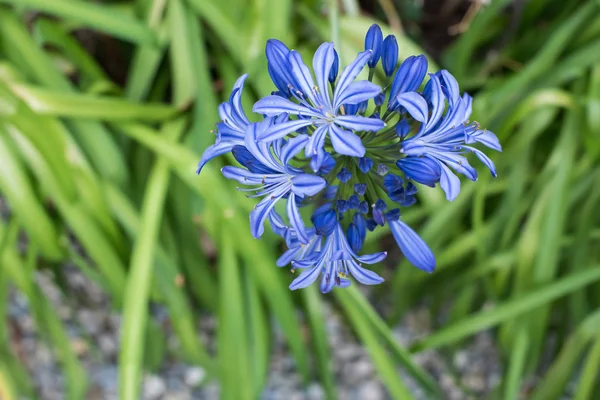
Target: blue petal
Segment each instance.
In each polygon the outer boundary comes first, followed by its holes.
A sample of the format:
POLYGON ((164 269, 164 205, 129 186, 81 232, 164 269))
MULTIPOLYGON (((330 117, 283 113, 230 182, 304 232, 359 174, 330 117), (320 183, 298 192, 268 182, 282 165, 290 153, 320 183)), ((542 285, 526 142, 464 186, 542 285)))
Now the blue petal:
MULTIPOLYGON (((320 45, 313 57, 313 66, 319 90, 319 94, 322 102, 320 103, 330 105, 331 101, 327 83, 332 71, 332 68, 335 62, 336 56, 333 43, 327 42, 320 45)), ((337 64, 335 70, 335 75, 337 75, 337 64)), ((333 80, 335 80, 334 76, 333 80)))
POLYGON ((418 268, 427 272, 433 272, 436 265, 435 257, 427 245, 415 231, 402 221, 398 220, 389 223, 392 233, 400 249, 409 262, 410 262, 418 268))
POLYGON ((346 262, 347 268, 348 266, 349 271, 354 278, 361 283, 367 285, 373 285, 383 283, 384 279, 374 272, 366 269, 360 266, 354 261, 346 262))
POLYGON ((411 116, 416 120, 423 123, 426 123, 428 118, 428 109, 426 100, 419 94, 415 92, 410 92, 406 93, 401 93, 397 98, 399 105, 405 107, 411 116))
POLYGON ((244 146, 237 145, 232 148, 232 153, 235 159, 241 164, 247 168, 250 172, 260 174, 274 174, 279 173, 265 166, 254 157, 244 146))
POLYGON ((456 80, 447 70, 442 70, 438 72, 440 80, 446 96, 448 100, 450 105, 454 105, 461 99, 458 82, 456 80))
POLYGON ((330 137, 332 145, 336 152, 343 155, 361 157, 365 154, 366 150, 360 138, 355 134, 349 131, 343 129, 334 124, 330 124, 330 137))
POLYGON ((282 149, 280 157, 281 162, 284 166, 288 166, 290 161, 294 157, 303 149, 304 149, 309 139, 307 135, 301 134, 293 138, 289 139, 286 145, 282 149))
POLYGON ((218 156, 226 153, 232 150, 232 149, 237 143, 231 142, 220 141, 222 142, 210 146, 206 149, 201 158, 198 164, 198 167, 195 173, 199 174, 206 163, 214 158, 218 156))
POLYGON ((446 194, 447 201, 453 201, 458 195, 460 191, 461 186, 460 181, 456 175, 446 166, 444 164, 440 164, 441 168, 440 186, 446 194))
POLYGON ((371 51, 366 51, 358 54, 357 58, 350 64, 346 67, 340 76, 337 83, 334 95, 333 103, 336 110, 341 104, 338 100, 339 96, 343 94, 346 89, 355 79, 362 70, 367 62, 370 58, 372 53, 371 51))
POLYGON ((276 95, 271 95, 263 98, 254 104, 253 111, 257 113, 264 114, 270 116, 275 116, 284 113, 297 115, 298 114, 310 116, 318 118, 322 118, 322 115, 303 105, 298 104, 276 95))
POLYGON ((379 119, 360 116, 354 115, 343 115, 335 117, 335 123, 348 129, 356 131, 371 131, 375 132, 385 127, 385 122, 379 119))
POLYGON ((329 261, 325 270, 323 274, 320 286, 320 291, 323 293, 327 293, 331 291, 335 285, 336 276, 335 273, 335 265, 333 261, 329 261))
POLYGON ((296 86, 291 73, 291 67, 288 60, 288 56, 291 51, 282 42, 276 39, 271 39, 267 41, 266 48, 266 56, 269 68, 269 72, 273 81, 280 91, 289 95, 289 90, 288 85, 296 86))
POLYGON ((291 248, 287 250, 277 259, 276 264, 278 267, 282 267, 287 265, 295 259, 299 252, 299 248, 291 248))
POLYGON ((471 135, 477 142, 481 143, 487 147, 498 151, 502 151, 502 148, 496 135, 490 131, 486 130, 480 130, 475 133, 471 135))
POLYGON ((324 189, 327 183, 322 177, 314 175, 308 174, 300 174, 295 176, 291 179, 292 185, 292 191, 297 195, 301 197, 308 196, 312 196, 324 189))
POLYGON ((284 123, 280 124, 273 125, 268 128, 259 134, 257 138, 258 140, 268 142, 283 138, 289 134, 298 130, 302 128, 313 124, 313 121, 309 119, 300 119, 298 120, 291 120, 284 123))
POLYGON ((299 87, 293 89, 297 90, 301 90, 301 97, 308 98, 313 104, 317 104, 317 103, 313 94, 314 82, 311 75, 310 71, 304 62, 300 54, 296 51, 292 50, 288 57, 290 63, 292 68, 292 72, 299 87))
POLYGON ((432 129, 439 121, 442 116, 443 112, 445 108, 445 100, 438 77, 435 75, 431 75, 431 78, 428 84, 431 88, 429 92, 431 97, 429 99, 432 105, 432 111, 431 116, 427 122, 425 129, 426 130, 432 129))
POLYGON ((266 180, 264 174, 259 174, 250 172, 245 169, 237 167, 230 166, 226 166, 221 169, 222 174, 228 179, 232 179, 237 181, 242 184, 247 185, 260 185, 264 184, 266 180))
POLYGON ((381 87, 371 82, 364 80, 360 81, 354 82, 349 85, 344 92, 339 94, 335 104, 333 106, 336 111, 341 104, 357 104, 375 97, 381 93, 381 87))
POLYGON ((257 204, 254 208, 250 213, 250 225, 251 233, 254 238, 259 238, 264 232, 264 223, 269 214, 273 209, 278 200, 285 195, 287 191, 280 190, 279 193, 274 193, 271 197, 267 197, 257 204))
POLYGON ((299 212, 298 208, 296 204, 295 194, 291 193, 287 201, 287 212, 291 227, 295 229, 299 241, 304 244, 309 244, 309 239, 306 233, 305 228, 304 222, 299 212))
POLYGON ((386 258, 387 254, 387 252, 380 252, 378 253, 377 253, 366 255, 356 257, 357 260, 362 263, 369 264, 374 264, 378 263, 382 261, 386 258))
POLYGON ((317 128, 310 137, 305 149, 305 156, 310 157, 317 154, 318 150, 323 148, 326 134, 328 130, 328 124, 324 124, 317 127, 317 128))
POLYGON ((303 271, 297 278, 293 280, 289 287, 291 290, 295 290, 305 288, 309 286, 316 280, 319 275, 321 271, 321 267, 316 266, 311 269, 303 271))
POLYGON ((240 124, 248 124, 250 123, 245 114, 242 105, 241 99, 245 81, 249 74, 244 74, 235 82, 233 90, 230 96, 229 101, 234 111, 234 113, 240 124))
POLYGON ((492 160, 479 150, 475 148, 473 148, 469 146, 463 146, 461 147, 466 148, 475 153, 478 158, 490 171, 493 177, 497 177, 496 170, 495 166, 492 160))
POLYGON ((279 172, 284 172, 283 166, 275 160, 269 144, 264 142, 259 142, 258 138, 263 135, 268 126, 267 121, 263 121, 262 123, 258 123, 250 124, 247 129, 244 143, 245 146, 256 159, 265 166, 279 172))

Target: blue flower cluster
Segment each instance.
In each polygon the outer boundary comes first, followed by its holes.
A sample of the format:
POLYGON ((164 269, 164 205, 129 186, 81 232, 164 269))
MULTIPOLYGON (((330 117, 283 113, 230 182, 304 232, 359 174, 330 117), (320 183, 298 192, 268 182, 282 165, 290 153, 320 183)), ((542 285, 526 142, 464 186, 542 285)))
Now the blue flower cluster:
POLYGON ((335 286, 350 286, 350 277, 369 285, 381 283, 384 279, 361 265, 382 262, 387 252, 359 256, 368 232, 387 224, 404 256, 419 269, 432 273, 437 262, 428 246, 401 218, 400 208, 416 204, 417 183, 433 187, 438 183, 450 202, 459 194, 460 186, 459 173, 471 180, 477 180, 477 173, 464 155, 472 153, 496 175, 494 164, 484 153, 472 146, 477 142, 497 151, 502 151, 497 136, 468 120, 471 113, 471 97, 467 94, 460 95, 457 80, 445 70, 430 74, 426 83, 428 64, 424 55, 408 57, 398 66, 398 44, 393 34, 384 39, 380 27, 374 24, 367 32, 364 51, 340 72, 338 55, 332 43, 324 43, 315 52, 312 62, 313 75, 300 54, 274 39, 268 41, 266 47, 269 73, 277 90, 254 104, 253 111, 264 116, 261 122, 251 123, 242 109, 241 97, 247 75, 238 78, 228 101, 219 106, 221 121, 218 125, 216 143, 206 150, 199 164, 198 174, 206 162, 219 155, 230 152, 241 166, 226 166, 221 170, 224 176, 248 187, 239 189, 260 200, 250 214, 251 233, 256 238, 261 237, 267 219, 273 231, 285 239, 288 249, 277 261, 278 266, 291 265, 292 270, 303 270, 290 285, 291 290, 307 287, 321 276, 321 292, 329 292, 335 286), (382 68, 386 84, 383 88, 372 82, 379 64, 382 68), (313 205, 310 223, 302 217, 299 209, 313 205), (356 80, 367 65, 369 80, 356 80))

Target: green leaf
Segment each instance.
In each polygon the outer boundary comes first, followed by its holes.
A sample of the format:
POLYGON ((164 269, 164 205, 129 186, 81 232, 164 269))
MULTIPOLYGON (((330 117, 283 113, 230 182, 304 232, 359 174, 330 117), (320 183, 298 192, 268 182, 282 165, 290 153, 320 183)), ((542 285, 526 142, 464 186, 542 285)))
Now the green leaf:
POLYGON ((152 31, 137 20, 129 17, 113 9, 109 9, 105 6, 93 3, 64 0, 0 0, 0 3, 11 4, 46 13, 71 21, 79 23, 102 32, 107 33, 116 37, 136 43, 142 43, 153 44, 157 43, 157 39, 152 31))
POLYGON ((600 280, 600 266, 589 266, 585 271, 571 275, 555 283, 549 284, 544 287, 523 296, 503 302, 491 310, 478 313, 464 319, 438 331, 416 343, 411 349, 414 352, 435 348, 447 345, 508 320, 544 305, 554 300, 600 280))

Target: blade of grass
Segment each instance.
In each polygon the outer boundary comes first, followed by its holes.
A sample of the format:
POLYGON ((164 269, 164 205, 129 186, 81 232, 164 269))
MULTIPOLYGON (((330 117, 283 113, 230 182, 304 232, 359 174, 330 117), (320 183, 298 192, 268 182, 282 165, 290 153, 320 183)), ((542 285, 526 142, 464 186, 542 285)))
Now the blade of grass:
POLYGON ((28 85, 13 83, 9 85, 14 94, 22 100, 37 114, 69 118, 76 118, 102 120, 141 120, 153 122, 171 119, 179 112, 176 108, 165 104, 154 104, 150 103, 142 104, 131 102, 117 97, 113 98, 78 94, 44 89, 28 85))
POLYGON ((322 381, 328 399, 333 400, 338 398, 337 392, 334 381, 334 377, 332 369, 332 357, 327 340, 327 334, 325 325, 322 301, 316 286, 312 285, 301 291, 312 332, 311 339, 315 348, 318 367, 319 371, 319 375, 322 381))
POLYGON ((499 323, 516 317, 528 311, 533 310, 554 300, 600 280, 600 266, 594 265, 579 273, 570 275, 555 283, 549 284, 529 294, 505 302, 488 311, 480 312, 442 329, 418 342, 411 347, 411 351, 415 352, 444 346, 480 331, 490 328, 499 323))
POLYGON ((399 377, 394 365, 389 358, 385 349, 380 343, 376 333, 371 328, 371 324, 365 324, 363 317, 359 311, 356 303, 346 290, 337 290, 335 294, 349 319, 353 328, 370 354, 373 362, 378 372, 380 378, 386 386, 392 398, 397 399, 411 399, 413 398, 410 392, 399 377))
POLYGON ((109 9, 102 5, 93 3, 64 0, 0 0, 0 3, 17 5, 17 6, 47 13, 73 22, 80 23, 84 25, 97 30, 131 42, 138 43, 157 44, 157 39, 152 31, 137 20, 132 18, 113 9, 109 9))
POLYGON ((221 385, 222 391, 221 395, 224 400, 251 399, 253 397, 254 389, 251 381, 249 356, 247 342, 247 324, 244 310, 242 288, 238 262, 231 234, 233 226, 228 221, 224 221, 220 237, 219 289, 220 301, 218 339, 218 349, 221 372, 221 385))
MULTIPOLYGON (((140 233, 135 242, 132 255, 130 270, 124 294, 124 303, 123 314, 124 324, 121 336, 121 351, 119 356, 120 374, 120 397, 124 400, 137 400, 139 396, 145 330, 147 325, 148 313, 147 307, 152 277, 152 262, 159 229, 164 201, 169 180, 169 165, 165 159, 159 158, 154 165, 144 197, 141 216, 140 233)), ((180 119, 164 125, 164 136, 175 142, 181 135, 185 126, 185 119, 180 119)))

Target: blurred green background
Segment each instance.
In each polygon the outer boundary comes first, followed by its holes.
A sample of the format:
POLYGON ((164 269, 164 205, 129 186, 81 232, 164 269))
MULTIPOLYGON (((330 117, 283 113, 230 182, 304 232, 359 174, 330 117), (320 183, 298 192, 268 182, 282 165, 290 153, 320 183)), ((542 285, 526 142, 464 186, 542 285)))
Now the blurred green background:
MULTIPOLYGON (((589 0, 552 1, 542 0, 339 0, 129 0, 0 0, 0 194, 8 207, 0 224, 0 399, 45 398, 20 352, 9 308, 15 293, 25 298, 38 338, 49 345, 63 379, 63 399, 94 398, 85 365, 73 342, 74 333, 39 283, 41 273, 59 290, 56 295, 76 310, 86 301, 86 293, 75 293, 68 281, 74 269, 107 293, 110 312, 122 315, 117 350, 119 399, 132 400, 142 397, 141 380, 145 373, 162 373, 174 359, 202 368, 206 376, 201 385, 219 383, 222 399, 270 398, 266 390, 277 335, 283 340, 303 389, 317 381, 328 399, 343 398, 329 325, 334 315, 363 348, 374 368, 374 378, 385 387, 384 399, 451 398, 443 379, 453 380, 465 398, 600 399, 600 2, 589 0), (397 251, 375 269, 387 282, 367 291, 358 284, 323 297, 316 287, 290 293, 291 272, 274 266, 283 245, 271 234, 256 242, 249 233, 248 212, 254 203, 235 191, 235 185, 221 177, 217 160, 197 176, 193 173, 202 151, 213 142, 218 104, 227 98, 237 76, 250 73, 245 108, 274 88, 266 71, 265 40, 276 37, 292 47, 310 53, 337 28, 341 57, 348 62, 362 49, 364 33, 374 21, 398 36, 401 59, 425 51, 436 66, 450 70, 474 99, 474 119, 497 134, 505 151, 491 155, 499 170, 497 180, 482 171, 478 183, 464 181, 459 198, 448 204, 440 191, 425 190, 404 217, 425 238, 438 258, 438 270, 430 276, 410 266, 397 251), (497 354, 498 380, 479 391, 463 384, 452 360, 485 331, 497 354), (418 308, 428 329, 402 342, 396 332, 418 308), (444 379, 424 366, 423 355, 434 354, 449 366, 444 379), (213 318, 216 328, 209 341, 200 338, 199 327, 204 318, 213 318), (165 318, 177 346, 166 345, 165 318), (160 320, 154 311, 157 307, 168 313, 160 320)), ((390 239, 386 233, 370 237, 367 251, 390 239)))

